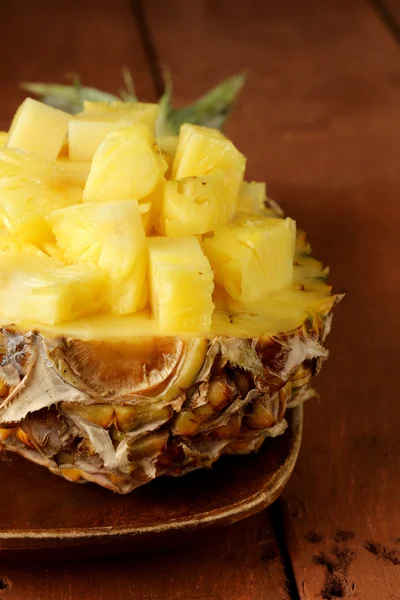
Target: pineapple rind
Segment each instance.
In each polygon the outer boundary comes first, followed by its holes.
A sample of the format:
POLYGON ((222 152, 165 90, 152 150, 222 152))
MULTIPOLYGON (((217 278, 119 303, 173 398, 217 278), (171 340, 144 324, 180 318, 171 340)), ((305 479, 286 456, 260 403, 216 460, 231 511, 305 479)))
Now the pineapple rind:
MULTIPOLYGON (((286 291, 284 296, 272 298, 269 306, 253 306, 259 313, 248 315, 236 301, 214 297, 217 307, 215 314, 225 316, 220 334, 196 337, 181 335, 176 338, 184 351, 178 353, 173 378, 167 369, 152 393, 144 371, 140 395, 119 395, 121 377, 115 372, 113 393, 87 386, 90 358, 79 376, 76 366, 69 366, 67 347, 77 338, 82 338, 86 322, 86 338, 91 340, 96 329, 103 348, 114 338, 114 345, 133 338, 122 334, 128 322, 134 323, 136 346, 161 343, 157 323, 145 312, 125 317, 114 317, 104 326, 100 317, 82 320, 80 327, 73 325, 67 337, 61 326, 41 330, 41 334, 21 333, 11 328, 3 330, 3 364, 0 368, 3 395, 0 399, 0 446, 7 450, 16 451, 71 481, 80 482, 90 481, 124 495, 160 475, 178 476, 200 467, 210 467, 222 454, 245 454, 256 451, 267 437, 279 435, 286 429, 286 410, 310 398, 314 394, 309 384, 328 354, 322 344, 329 330, 333 309, 341 297, 330 295, 330 288, 324 283, 317 291, 305 289, 311 281, 319 281, 322 264, 308 261, 304 267, 299 266, 299 276, 293 290, 286 291), (269 333, 253 335, 264 317, 273 325, 269 333), (59 444, 42 447, 39 439, 61 440, 59 444), (56 391, 51 400, 41 386, 50 386, 56 391), (270 319, 265 312, 280 310, 281 318, 270 319), (113 328, 125 320, 117 337, 113 337, 113 328), (25 386, 25 377, 34 382, 35 389, 25 386), (12 355, 16 347, 25 350, 18 355, 12 355), (51 348, 57 348, 57 361, 51 348), (306 279, 300 284, 302 270, 306 279), (43 379, 44 363, 48 367, 43 379), (284 329, 291 321, 293 328, 284 329), (19 373, 26 373, 21 382, 19 373)), ((307 247, 305 239, 300 232, 297 239, 296 260, 301 261, 307 247)), ((143 363, 138 354, 138 369, 143 363)))

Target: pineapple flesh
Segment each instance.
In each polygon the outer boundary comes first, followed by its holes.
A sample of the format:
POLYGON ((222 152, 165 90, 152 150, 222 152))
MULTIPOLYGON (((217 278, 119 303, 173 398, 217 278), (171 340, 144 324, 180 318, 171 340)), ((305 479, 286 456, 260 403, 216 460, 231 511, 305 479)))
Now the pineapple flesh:
POLYGON ((340 299, 326 282, 327 270, 312 255, 304 233, 266 195, 265 183, 243 181, 246 159, 224 135, 217 130, 185 122, 178 135, 156 136, 157 105, 128 102, 85 102, 82 114, 67 118, 34 101, 25 101, 17 113, 10 131, 0 139, 0 173, 0 437, 0 450, 15 451, 73 482, 92 482, 124 494, 163 474, 178 476, 191 470, 212 465, 221 455, 255 452, 267 438, 284 433, 286 411, 313 396, 310 381, 327 355, 323 343, 330 328, 333 308, 340 299))

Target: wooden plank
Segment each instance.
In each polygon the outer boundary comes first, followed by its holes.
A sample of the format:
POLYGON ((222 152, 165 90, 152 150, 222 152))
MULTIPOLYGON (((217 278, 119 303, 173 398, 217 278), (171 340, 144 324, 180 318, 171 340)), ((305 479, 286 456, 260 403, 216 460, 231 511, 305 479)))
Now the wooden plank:
POLYGON ((44 0, 33 2, 26 0, 1 3, 0 11, 1 29, 0 46, 2 51, 0 86, 0 128, 8 128, 10 120, 18 105, 27 94, 18 88, 19 81, 39 81, 63 83, 65 73, 79 73, 84 84, 116 93, 123 84, 121 69, 123 65, 128 66, 134 75, 138 94, 141 99, 154 100, 154 86, 148 70, 147 60, 137 31, 129 0, 116 0, 111 4, 105 0, 91 0, 55 3, 44 0))
POLYGON ((370 0, 375 9, 378 15, 397 41, 400 42, 400 4, 399 0, 370 0))
POLYGON ((285 588, 277 545, 265 513, 215 532, 205 534, 190 545, 177 547, 162 551, 91 560, 41 564, 4 562, 0 567, 0 595, 2 600, 43 600, 47 599, 76 600, 125 600, 129 598, 152 600, 254 600, 291 600, 285 588), (1 580, 5 589, 1 590, 1 580))
POLYGON ((338 313, 329 342, 332 355, 317 385, 323 400, 309 403, 306 409, 305 441, 296 472, 283 496, 288 546, 302 600, 355 596, 367 600, 398 598, 400 583, 400 515, 399 404, 392 384, 400 350, 398 335, 400 320, 397 307, 400 205, 398 201, 400 150, 400 99, 398 47, 369 2, 359 0, 328 2, 286 0, 274 3, 241 0, 189 3, 179 0, 163 4, 153 0, 146 3, 150 25, 161 62, 171 68, 175 83, 175 93, 179 102, 191 100, 222 77, 248 66, 250 78, 228 132, 249 158, 248 178, 267 178, 270 192, 310 235, 316 255, 332 266, 332 283, 349 293, 338 313))

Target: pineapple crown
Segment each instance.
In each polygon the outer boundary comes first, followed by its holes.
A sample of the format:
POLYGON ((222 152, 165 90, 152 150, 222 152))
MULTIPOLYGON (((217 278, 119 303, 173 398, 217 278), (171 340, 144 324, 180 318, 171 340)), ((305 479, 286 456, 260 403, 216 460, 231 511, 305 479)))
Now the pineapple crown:
MULTIPOLYGON (((222 130, 225 123, 246 80, 246 73, 240 73, 222 81, 193 103, 181 108, 174 108, 172 102, 172 79, 169 72, 164 72, 165 90, 159 101, 160 111, 155 133, 159 136, 178 135, 181 124, 190 123, 210 127, 222 130)), ((128 68, 124 67, 122 73, 124 85, 116 95, 91 87, 83 86, 78 75, 74 74, 66 77, 72 79, 72 84, 52 84, 32 82, 21 82, 21 88, 30 93, 39 97, 42 102, 70 113, 75 114, 83 110, 83 101, 93 101, 112 102, 116 101, 131 102, 138 101, 135 90, 132 76, 128 68)))

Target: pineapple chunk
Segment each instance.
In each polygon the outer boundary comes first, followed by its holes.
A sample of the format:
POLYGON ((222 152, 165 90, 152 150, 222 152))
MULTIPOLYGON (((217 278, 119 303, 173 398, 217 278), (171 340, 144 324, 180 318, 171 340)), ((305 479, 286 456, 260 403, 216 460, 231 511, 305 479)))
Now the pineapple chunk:
POLYGON ((90 162, 100 145, 108 134, 117 128, 139 123, 147 125, 154 131, 156 120, 158 116, 158 105, 154 104, 113 102, 109 104, 102 102, 84 102, 85 110, 70 120, 69 129, 69 155, 72 160, 90 162))
POLYGON ((237 205, 237 211, 253 213, 261 212, 265 209, 266 191, 266 184, 263 182, 248 182, 244 181, 240 188, 237 205))
POLYGON ((203 234, 214 230, 219 226, 225 224, 226 206, 225 202, 224 175, 220 170, 215 173, 201 177, 190 177, 177 181, 168 181, 165 185, 163 198, 162 217, 164 221, 164 228, 166 236, 186 236, 196 234, 203 234))
POLYGON ((165 331, 206 333, 210 329, 212 314, 214 306, 212 301, 213 283, 213 274, 208 261, 204 254, 196 237, 179 238, 153 237, 148 239, 149 255, 150 287, 150 299, 153 312, 158 321, 160 330, 165 331))
POLYGON ((150 231, 151 227, 151 222, 150 218, 151 210, 151 203, 149 202, 147 203, 142 203, 139 205, 139 209, 141 216, 142 222, 146 235, 148 235, 150 231))
POLYGON ((76 116, 81 117, 101 116, 103 118, 116 119, 123 118, 129 120, 130 123, 140 123, 145 124, 154 129, 159 113, 159 105, 155 103, 127 102, 116 101, 108 103, 106 102, 100 102, 84 101, 84 110, 76 116))
POLYGON ((62 111, 54 108, 32 99, 28 97, 18 109, 13 119, 8 137, 7 146, 11 148, 18 148, 38 155, 50 160, 56 159, 62 147, 68 128, 68 124, 72 116, 62 111))
POLYGON ((140 200, 151 194, 162 179, 167 168, 167 164, 161 155, 150 128, 146 125, 138 124, 114 130, 109 133, 98 149, 93 159, 91 170, 85 187, 83 197, 85 201, 93 201, 102 202, 112 200, 124 200, 131 199, 140 200))
POLYGON ((102 290, 108 285, 107 274, 99 269, 74 265, 63 265, 51 258, 5 252, 0 254, 0 318, 20 323, 24 321, 30 321, 52 325, 64 321, 74 319, 99 312, 103 307, 104 303, 102 290))
POLYGON ((8 132, 0 131, 0 148, 4 147, 7 143, 8 139, 8 132))
POLYGON ((216 233, 214 237, 204 239, 204 250, 213 268, 216 284, 222 286, 233 299, 246 303, 252 303, 291 285, 293 280, 293 262, 295 239, 295 222, 289 218, 285 219, 270 218, 259 215, 241 215, 216 233))
POLYGON ((91 166, 91 162, 76 161, 70 160, 64 157, 61 157, 56 161, 58 166, 62 168, 74 181, 75 183, 83 188, 85 186, 90 170, 91 166))
POLYGON ((172 168, 172 177, 179 180, 187 177, 208 175, 221 170, 225 175, 225 207, 224 222, 230 220, 236 212, 237 200, 240 186, 242 182, 246 164, 246 159, 224 135, 217 130, 188 124, 181 125, 178 145, 172 168))
POLYGON ((46 221, 46 217, 52 210, 81 202, 82 198, 82 191, 66 173, 53 162, 44 159, 32 154, 28 154, 15 149, 4 148, 0 150, 0 221, 18 242, 38 245, 39 247, 46 243, 54 240, 49 226, 46 221))
POLYGON ((109 305, 112 312, 123 314, 134 312, 146 303, 145 287, 147 271, 147 251, 145 234, 140 211, 136 200, 104 203, 89 203, 72 206, 53 212, 48 218, 59 247, 63 249, 66 260, 92 265, 101 268, 110 275, 109 305))

